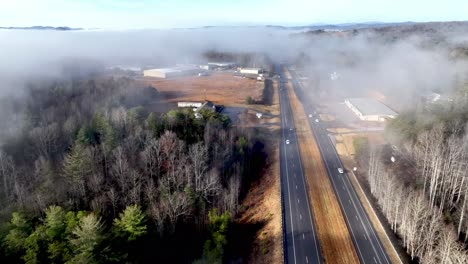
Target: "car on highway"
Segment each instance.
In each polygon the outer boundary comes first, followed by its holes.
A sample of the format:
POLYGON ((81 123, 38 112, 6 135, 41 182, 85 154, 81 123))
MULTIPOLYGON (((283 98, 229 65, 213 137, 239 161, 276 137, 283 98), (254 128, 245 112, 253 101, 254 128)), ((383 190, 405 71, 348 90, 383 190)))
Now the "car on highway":
POLYGON ((293 131, 294 131, 294 128, 291 128, 288 130, 293 131))
POLYGON ((345 173, 344 172, 343 168, 338 168, 338 172, 341 174, 345 173))
POLYGON ((307 115, 310 117, 308 118, 312 118, 312 114, 307 115))
POLYGON ((286 140, 286 144, 289 144, 291 142, 288 140, 286 140))
POLYGON ((318 123, 319 121, 319 119, 315 119, 315 122, 318 123))

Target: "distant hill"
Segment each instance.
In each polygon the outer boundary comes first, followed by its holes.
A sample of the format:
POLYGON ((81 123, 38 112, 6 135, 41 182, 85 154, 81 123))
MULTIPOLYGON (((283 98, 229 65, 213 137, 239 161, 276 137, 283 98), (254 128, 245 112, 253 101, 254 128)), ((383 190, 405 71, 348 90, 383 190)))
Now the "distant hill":
POLYGON ((34 26, 30 27, 0 27, 0 29, 17 30, 47 30, 64 31, 83 30, 83 28, 79 28, 61 27, 43 26, 34 26))

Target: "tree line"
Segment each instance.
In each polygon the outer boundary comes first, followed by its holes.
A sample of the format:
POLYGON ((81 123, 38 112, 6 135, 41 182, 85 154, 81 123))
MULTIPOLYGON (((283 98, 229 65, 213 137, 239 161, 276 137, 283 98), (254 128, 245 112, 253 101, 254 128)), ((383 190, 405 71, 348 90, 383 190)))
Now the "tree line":
MULTIPOLYGON (((213 262, 221 261, 223 244, 218 240, 225 232, 231 216, 235 215, 239 203, 249 184, 261 170, 264 163, 263 145, 250 133, 231 127, 229 117, 207 110, 201 111, 202 119, 195 118, 193 111, 176 109, 162 114, 149 112, 150 106, 162 98, 154 87, 143 87, 129 78, 96 78, 37 83, 29 86, 25 94, 13 100, 15 117, 19 117, 22 123, 16 130, 3 133, 0 149, 0 221, 4 224, 1 232, 3 257, 4 262, 48 263, 53 262, 139 262, 150 259, 190 262, 197 258, 209 259, 213 262), (185 245, 192 242, 200 244, 199 248, 172 248, 173 245, 185 245), (160 246, 167 251, 143 250, 151 244, 160 246), (203 240, 211 241, 203 249, 203 240)), ((2 116, 3 121, 13 117, 2 116)))
POLYGON ((466 249, 468 238, 467 202, 468 198, 468 177, 466 172, 468 164, 468 136, 466 126, 465 106, 459 104, 458 106, 444 107, 436 105, 404 113, 391 122, 387 128, 386 133, 399 136, 392 141, 401 148, 397 152, 389 146, 381 147, 371 147, 367 158, 368 162, 367 178, 371 192, 375 197, 392 230, 398 234, 404 247, 412 260, 417 260, 421 263, 466 263, 468 259, 468 253, 466 249), (395 163, 390 160, 391 156, 396 158, 395 163))

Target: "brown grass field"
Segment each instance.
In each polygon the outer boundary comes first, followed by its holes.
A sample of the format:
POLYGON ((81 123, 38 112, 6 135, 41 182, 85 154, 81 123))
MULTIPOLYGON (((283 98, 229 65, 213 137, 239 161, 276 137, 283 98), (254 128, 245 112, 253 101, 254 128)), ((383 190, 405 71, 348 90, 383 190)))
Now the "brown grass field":
POLYGON ((261 99, 263 88, 263 82, 258 82, 252 79, 233 76, 232 73, 226 73, 220 72, 207 76, 190 76, 173 79, 164 79, 143 77, 138 80, 142 82, 146 85, 151 85, 157 89, 169 102, 188 101, 201 101, 205 100, 205 91, 206 93, 206 99, 218 104, 225 105, 243 105, 247 96, 251 96, 255 100, 261 99))
POLYGON ((308 187, 309 197, 313 211, 322 253, 325 263, 340 263, 347 264, 360 262, 354 248, 352 241, 330 181, 327 174, 319 149, 308 123, 308 119, 302 105, 296 96, 294 91, 290 85, 288 85, 288 92, 291 105, 298 138, 301 158, 308 187))
MULTIPOLYGON (((251 120, 245 117, 240 119, 241 121, 239 125, 249 129, 254 127, 258 121, 257 136, 259 136, 265 145, 265 149, 269 156, 268 161, 268 166, 263 176, 256 182, 251 187, 249 192, 242 203, 241 208, 246 208, 236 219, 239 223, 248 224, 263 223, 263 226, 256 232, 251 254, 247 263, 283 263, 281 216, 280 183, 279 146, 279 134, 280 128, 277 117, 259 120, 255 117, 251 120)), ((271 106, 254 105, 263 111, 268 112, 275 116, 279 114, 279 100, 277 92, 277 86, 274 84, 274 92, 271 106)))

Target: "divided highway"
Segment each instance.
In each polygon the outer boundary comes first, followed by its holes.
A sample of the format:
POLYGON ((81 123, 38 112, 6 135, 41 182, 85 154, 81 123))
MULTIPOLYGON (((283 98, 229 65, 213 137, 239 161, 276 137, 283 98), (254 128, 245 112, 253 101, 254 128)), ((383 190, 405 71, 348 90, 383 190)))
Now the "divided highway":
POLYGON ((277 72, 281 75, 278 85, 281 117, 282 140, 280 145, 281 191, 282 195, 284 251, 284 259, 285 263, 323 263, 317 234, 309 201, 299 152, 297 144, 297 139, 294 128, 294 123, 288 97, 287 90, 284 86, 281 68, 277 68, 277 72))
POLYGON ((315 113, 315 109, 310 103, 306 102, 300 86, 294 73, 290 71, 292 78, 293 86, 305 109, 312 116, 309 123, 313 132, 318 145, 330 179, 337 197, 357 253, 362 263, 391 263, 389 258, 360 201, 346 172, 340 173, 338 168, 344 168, 328 133, 326 125, 320 121, 315 123, 315 120, 319 118, 315 113))

